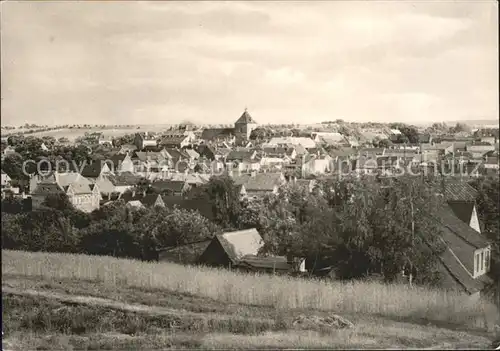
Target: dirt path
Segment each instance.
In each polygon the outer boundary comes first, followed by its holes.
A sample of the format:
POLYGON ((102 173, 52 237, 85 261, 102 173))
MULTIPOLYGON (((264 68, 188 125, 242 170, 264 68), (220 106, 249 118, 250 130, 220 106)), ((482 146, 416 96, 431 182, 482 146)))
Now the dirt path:
POLYGON ((210 319, 223 321, 226 320, 234 320, 232 321, 243 320, 253 322, 272 321, 269 319, 243 318, 233 315, 226 315, 206 313, 198 313, 185 310, 175 309, 158 306, 154 306, 141 304, 131 304, 97 297, 76 295, 63 294, 55 292, 38 291, 29 289, 24 290, 8 287, 2 287, 2 294, 11 294, 20 296, 35 297, 39 297, 61 301, 62 302, 103 307, 129 312, 143 313, 148 315, 163 316, 175 316, 184 317, 205 318, 209 317, 210 319))

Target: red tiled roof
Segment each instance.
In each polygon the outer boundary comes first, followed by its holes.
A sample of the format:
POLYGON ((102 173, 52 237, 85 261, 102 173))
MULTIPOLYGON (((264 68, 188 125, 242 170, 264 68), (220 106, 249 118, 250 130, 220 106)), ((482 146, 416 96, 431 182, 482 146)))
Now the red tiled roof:
POLYGON ((462 181, 447 179, 445 182, 445 196, 446 200, 451 201, 475 201, 477 197, 477 191, 470 185, 466 182, 462 181))
POLYGON ((263 246, 263 240, 262 238, 256 229, 249 229, 247 230, 243 230, 225 233, 216 235, 216 240, 218 240, 229 258, 233 263, 237 263, 243 256, 250 255, 256 255, 261 247, 263 246))

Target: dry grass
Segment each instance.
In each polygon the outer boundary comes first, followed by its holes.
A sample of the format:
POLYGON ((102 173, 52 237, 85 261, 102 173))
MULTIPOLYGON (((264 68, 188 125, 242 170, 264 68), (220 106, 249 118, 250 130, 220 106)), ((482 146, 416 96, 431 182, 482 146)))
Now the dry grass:
MULTIPOLYGON (((26 136, 32 136, 36 137, 51 136, 57 139, 63 137, 67 137, 70 141, 74 141, 77 138, 85 135, 85 133, 102 132, 105 137, 118 137, 123 135, 130 134, 142 131, 151 131, 160 132, 165 130, 170 127, 167 125, 141 125, 139 130, 137 127, 139 126, 127 127, 121 127, 117 128, 107 127, 103 129, 99 128, 87 128, 73 129, 65 128, 53 130, 35 132, 30 134, 26 134, 26 136)), ((7 131, 2 134, 23 131, 20 129, 12 131, 7 131)))
POLYGON ((275 306, 283 310, 296 309, 307 309, 330 310, 340 314, 367 314, 398 318, 420 319, 460 324, 477 327, 485 327, 497 320, 497 311, 495 307, 484 302, 472 303, 467 296, 456 293, 418 288, 411 289, 406 286, 364 282, 356 283, 331 283, 272 276, 240 274, 223 270, 183 266, 167 263, 151 263, 107 257, 63 254, 32 253, 17 251, 2 250, 2 274, 41 277, 48 280, 63 279, 73 279, 97 281, 113 287, 135 287, 151 289, 162 289, 212 298, 220 302, 250 305, 275 306))

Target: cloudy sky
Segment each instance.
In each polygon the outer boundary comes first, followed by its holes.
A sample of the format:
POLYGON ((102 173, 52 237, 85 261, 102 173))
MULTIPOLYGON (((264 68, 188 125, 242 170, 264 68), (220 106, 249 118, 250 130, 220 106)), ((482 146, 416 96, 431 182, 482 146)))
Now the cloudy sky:
POLYGON ((187 120, 200 123, 231 123, 239 117, 246 106, 258 123, 307 123, 340 118, 353 121, 394 121, 415 122, 498 118, 498 27, 497 2, 472 0, 467 2, 355 1, 307 2, 61 2, 1 2, 2 71, 1 76, 1 116, 3 124, 52 123, 177 123, 187 120))

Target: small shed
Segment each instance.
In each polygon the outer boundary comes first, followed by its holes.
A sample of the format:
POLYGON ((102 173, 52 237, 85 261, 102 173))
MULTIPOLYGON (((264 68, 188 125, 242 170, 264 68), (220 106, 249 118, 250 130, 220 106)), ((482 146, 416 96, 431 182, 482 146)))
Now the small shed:
POLYGON ((259 250, 264 244, 263 239, 256 229, 250 229, 223 233, 215 236, 206 249, 201 255, 198 262, 203 265, 225 267, 230 268, 238 264, 241 258, 248 255, 257 255, 259 250))

